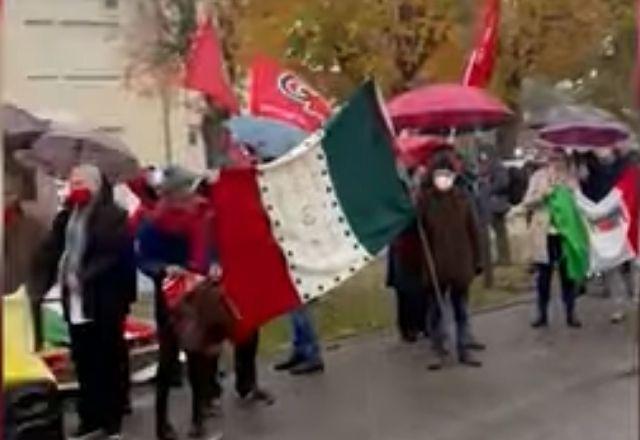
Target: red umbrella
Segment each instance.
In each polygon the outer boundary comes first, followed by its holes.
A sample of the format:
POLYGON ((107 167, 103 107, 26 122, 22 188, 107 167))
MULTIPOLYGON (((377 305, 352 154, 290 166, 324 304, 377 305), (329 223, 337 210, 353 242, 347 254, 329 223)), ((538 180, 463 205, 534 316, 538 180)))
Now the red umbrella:
POLYGON ((419 129, 423 132, 434 133, 441 133, 453 129, 464 131, 492 128, 505 122, 513 114, 502 102, 486 93, 483 89, 455 84, 440 84, 420 88, 412 91, 407 92, 392 99, 388 105, 389 112, 397 130, 408 128, 419 129))
POLYGON ((443 148, 449 148, 452 146, 441 138, 433 136, 401 136, 396 138, 395 149, 396 154, 401 163, 407 168, 414 168, 422 164, 426 164, 433 153, 437 150, 443 148))

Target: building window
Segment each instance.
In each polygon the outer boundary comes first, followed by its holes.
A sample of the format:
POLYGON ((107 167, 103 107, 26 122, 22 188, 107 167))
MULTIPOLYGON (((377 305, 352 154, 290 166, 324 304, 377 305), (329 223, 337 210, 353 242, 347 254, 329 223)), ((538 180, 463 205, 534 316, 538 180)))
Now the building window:
POLYGON ((28 19, 23 21, 26 26, 52 26, 54 23, 54 21, 50 19, 28 19))
POLYGON ((67 19, 65 20, 60 20, 59 23, 60 26, 69 27, 83 27, 106 28, 117 28, 121 25, 117 21, 109 20, 101 20, 79 19, 67 19))

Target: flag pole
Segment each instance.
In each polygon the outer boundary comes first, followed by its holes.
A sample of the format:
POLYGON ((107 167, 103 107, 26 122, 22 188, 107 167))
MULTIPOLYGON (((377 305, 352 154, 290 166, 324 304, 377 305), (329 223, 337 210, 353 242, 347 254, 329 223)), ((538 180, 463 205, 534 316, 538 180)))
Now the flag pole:
POLYGON ((441 315, 444 317, 444 308, 445 306, 444 297, 438 277, 435 265, 435 262, 428 237, 424 229, 423 223, 420 215, 418 215, 417 222, 417 226, 421 242, 422 248, 427 264, 427 268, 433 284, 437 305, 439 307, 441 315))

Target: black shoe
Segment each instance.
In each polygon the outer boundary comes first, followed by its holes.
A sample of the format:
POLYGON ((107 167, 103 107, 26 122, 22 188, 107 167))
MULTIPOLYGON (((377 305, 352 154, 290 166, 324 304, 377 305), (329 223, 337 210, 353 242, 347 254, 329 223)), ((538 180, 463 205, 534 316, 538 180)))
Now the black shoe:
POLYGON ((201 439, 205 437, 206 435, 206 430, 203 423, 193 423, 190 428, 188 432, 188 437, 194 439, 201 439))
POLYGON ((465 365, 471 367, 479 368, 482 367, 482 362, 470 355, 470 353, 464 352, 459 355, 459 360, 460 364, 465 365))
POLYGON ((571 316, 567 318, 567 326, 569 326, 571 328, 580 328, 582 327, 582 323, 576 318, 572 316, 571 316))
POLYGON ((418 339, 418 338, 417 334, 413 333, 405 333, 401 334, 401 340, 406 343, 411 344, 416 343, 418 339))
POLYGON ((433 371, 439 371, 443 369, 444 367, 445 360, 444 358, 440 356, 436 356, 427 366, 428 370, 433 371))
POLYGON ((289 370, 299 365, 304 362, 304 358, 301 357, 301 356, 293 355, 291 357, 286 360, 275 365, 274 368, 277 371, 284 371, 289 370))
POLYGON ((535 329, 546 327, 548 327, 548 322, 546 318, 540 317, 531 323, 531 327, 535 329))
POLYGON ((486 345, 482 343, 476 341, 472 341, 465 344, 464 347, 469 350, 476 351, 485 351, 486 349, 486 345))
POLYGON ((175 430, 171 424, 167 423, 160 426, 156 428, 156 436, 158 440, 178 440, 178 436, 175 430))
POLYGON ((95 439, 101 436, 102 432, 100 428, 94 427, 80 426, 73 434, 69 436, 69 440, 90 440, 95 439))
POLYGON ((316 373, 320 373, 324 372, 324 363, 320 360, 313 361, 307 361, 300 364, 290 369, 290 373, 293 375, 308 375, 316 373))

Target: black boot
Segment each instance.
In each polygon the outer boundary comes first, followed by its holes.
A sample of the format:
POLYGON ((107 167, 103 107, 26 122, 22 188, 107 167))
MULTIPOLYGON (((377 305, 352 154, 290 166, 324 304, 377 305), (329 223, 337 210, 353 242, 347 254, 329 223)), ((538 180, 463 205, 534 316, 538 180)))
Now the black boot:
POLYGON ((464 350, 459 353, 459 360, 460 364, 468 366, 477 368, 482 367, 482 362, 474 357, 469 351, 465 350, 464 350))
POLYGON ((546 316, 540 316, 535 320, 531 323, 531 327, 535 329, 541 328, 548 327, 548 321, 546 316))
POLYGON ((449 353, 443 345, 438 343, 433 343, 432 350, 434 355, 434 359, 428 364, 428 369, 432 371, 437 371, 442 370, 445 364, 447 357, 449 353))
POLYGON ((294 354, 287 359, 275 365, 274 368, 277 371, 286 371, 291 369, 303 363, 305 359, 301 356, 294 354))
POLYGON ((290 373, 297 376, 304 375, 308 375, 316 373, 320 373, 324 372, 324 365, 323 360, 317 359, 316 360, 306 361, 290 369, 290 373))
POLYGON ((573 328, 580 328, 583 326, 582 325, 581 321, 576 318, 573 314, 572 314, 567 317, 567 318, 566 322, 568 327, 573 328))
POLYGON ((158 440, 178 440, 177 434, 175 430, 171 424, 167 422, 159 424, 156 429, 156 435, 158 440))

